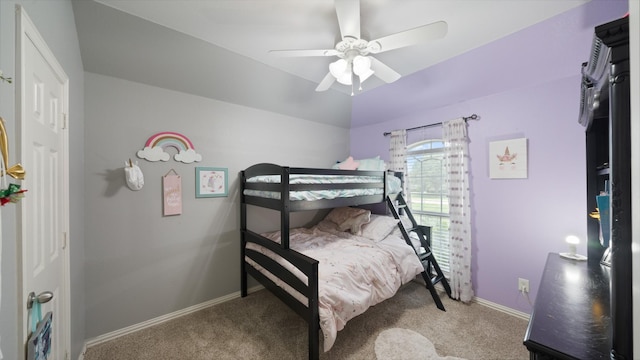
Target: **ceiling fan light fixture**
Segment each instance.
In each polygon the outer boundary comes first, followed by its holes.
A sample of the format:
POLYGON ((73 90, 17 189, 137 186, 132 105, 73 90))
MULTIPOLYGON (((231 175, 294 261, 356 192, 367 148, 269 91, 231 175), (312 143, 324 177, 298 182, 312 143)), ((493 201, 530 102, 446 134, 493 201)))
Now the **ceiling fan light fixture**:
POLYGON ((352 77, 350 72, 345 72, 345 73, 340 76, 341 77, 336 78, 336 81, 344 85, 352 85, 352 77))
POLYGON ((356 75, 360 75, 370 70, 371 66, 371 61, 369 57, 361 56, 362 55, 358 55, 354 57, 353 62, 353 70, 356 75))
POLYGON ((329 68, 330 72, 336 79, 340 77, 342 74, 346 72, 348 65, 347 61, 343 59, 338 59, 337 61, 330 63, 329 68))
POLYGON ((346 85, 352 85, 352 80, 351 67, 347 60, 343 59, 339 59, 329 65, 329 69, 332 76, 334 76, 339 83, 346 85))
POLYGON ((362 83, 366 80, 372 75, 374 74, 374 71, 373 71, 369 69, 367 71, 363 73, 358 75, 360 80, 360 83, 362 83))
POLYGON ((371 68, 371 58, 359 55, 353 59, 353 70, 354 74, 358 75, 361 83, 362 83, 372 75, 375 73, 371 68))

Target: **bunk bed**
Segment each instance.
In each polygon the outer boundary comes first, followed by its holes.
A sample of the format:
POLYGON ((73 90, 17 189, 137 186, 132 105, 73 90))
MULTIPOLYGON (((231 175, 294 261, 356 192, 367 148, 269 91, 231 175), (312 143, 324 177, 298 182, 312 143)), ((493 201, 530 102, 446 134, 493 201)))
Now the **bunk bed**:
MULTIPOLYGON (((392 193, 400 193, 402 188, 401 173, 379 171, 297 168, 264 163, 252 166, 241 172, 241 297, 247 296, 247 276, 251 275, 308 322, 309 359, 319 358, 319 335, 322 327, 325 351, 333 345, 336 329, 321 322, 319 296, 318 260, 293 249, 290 240, 302 233, 319 230, 290 229, 290 213, 298 211, 354 207, 369 204, 384 204, 392 193), (247 204, 280 211, 280 230, 260 234, 248 229, 247 204)), ((402 282, 414 278, 424 269, 418 258, 409 254, 416 251, 405 244, 401 235, 394 243, 409 250, 403 254, 409 263, 401 266, 405 268, 402 282)), ((330 236, 345 237, 340 234, 341 229, 319 229, 331 232, 330 236)), ((361 249, 362 245, 352 244, 345 238, 340 246, 355 246, 361 249)), ((375 259, 377 255, 365 255, 375 259)))

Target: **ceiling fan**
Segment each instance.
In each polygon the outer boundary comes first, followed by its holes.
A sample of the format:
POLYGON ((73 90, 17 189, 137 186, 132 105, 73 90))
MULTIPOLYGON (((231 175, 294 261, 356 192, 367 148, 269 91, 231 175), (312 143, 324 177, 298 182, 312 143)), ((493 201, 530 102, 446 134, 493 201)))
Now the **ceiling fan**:
POLYGON ((448 28, 447 23, 443 21, 436 22, 372 40, 368 41, 360 37, 360 0, 335 0, 335 6, 342 39, 333 49, 315 50, 271 50, 270 53, 278 56, 291 57, 336 56, 340 59, 329 64, 329 72, 317 86, 316 91, 327 91, 335 81, 345 85, 352 85, 352 94, 355 80, 359 81, 359 89, 362 90, 361 84, 373 74, 386 83, 390 83, 399 79, 401 75, 369 54, 376 54, 441 38, 446 35, 448 28))

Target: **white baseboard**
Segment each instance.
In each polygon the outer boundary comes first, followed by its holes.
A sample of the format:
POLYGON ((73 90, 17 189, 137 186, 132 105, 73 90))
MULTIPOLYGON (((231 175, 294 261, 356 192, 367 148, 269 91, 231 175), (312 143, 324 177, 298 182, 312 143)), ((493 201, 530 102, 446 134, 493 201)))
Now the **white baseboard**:
POLYGON ((87 344, 86 341, 81 352, 78 358, 78 360, 84 360, 84 358, 87 348, 87 344))
MULTIPOLYGON (((528 321, 531 315, 499 304, 493 302, 476 297, 473 297, 472 301, 479 304, 490 308, 528 321)), ((445 292, 444 288, 440 282, 434 286, 438 291, 445 292)), ((423 278, 419 276, 412 280, 424 285, 425 285, 423 278)))
POLYGON ((476 297, 474 297, 472 301, 484 306, 488 307, 501 312, 523 319, 528 321, 530 319, 530 315, 526 313, 504 306, 493 302, 476 297))
MULTIPOLYGON (((169 321, 195 312, 212 306, 218 304, 226 302, 240 297, 241 293, 237 292, 202 303, 164 315, 136 324, 108 333, 86 340, 84 347, 78 359, 79 360, 83 360, 87 348, 112 340, 116 338, 136 332, 143 329, 169 321)), ((248 293, 252 293, 260 290, 264 288, 262 285, 259 285, 248 289, 248 293)))

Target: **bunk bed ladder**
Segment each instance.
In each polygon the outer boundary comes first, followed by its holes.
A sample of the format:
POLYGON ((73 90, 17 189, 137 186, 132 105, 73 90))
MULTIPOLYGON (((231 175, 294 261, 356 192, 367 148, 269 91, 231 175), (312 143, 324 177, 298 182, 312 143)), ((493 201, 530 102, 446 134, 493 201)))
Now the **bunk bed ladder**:
POLYGON ((387 204, 391 212, 396 219, 400 220, 400 214, 405 213, 411 222, 412 228, 406 228, 401 220, 397 223, 406 242, 412 247, 423 265, 424 271, 421 273, 427 288, 431 294, 437 307, 441 310, 446 311, 438 293, 435 288, 436 284, 441 283, 446 292, 449 297, 451 296, 451 290, 448 282, 440 268, 435 258, 431 249, 431 228, 427 226, 418 225, 401 192, 395 196, 395 201, 388 195, 386 199, 387 204), (409 236, 412 232, 416 234, 425 253, 420 251, 414 247, 409 236))

